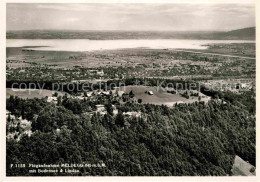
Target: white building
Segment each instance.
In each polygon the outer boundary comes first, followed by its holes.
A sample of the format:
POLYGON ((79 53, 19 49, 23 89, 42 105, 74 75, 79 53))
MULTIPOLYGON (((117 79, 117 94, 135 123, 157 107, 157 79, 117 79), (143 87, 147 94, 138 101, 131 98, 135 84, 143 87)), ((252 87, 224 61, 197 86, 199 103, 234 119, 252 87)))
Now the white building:
POLYGON ((123 112, 123 115, 130 117, 141 117, 141 112, 140 111, 138 112, 123 112))
POLYGON ((154 95, 155 94, 151 91, 148 91, 149 96, 150 95, 154 95))

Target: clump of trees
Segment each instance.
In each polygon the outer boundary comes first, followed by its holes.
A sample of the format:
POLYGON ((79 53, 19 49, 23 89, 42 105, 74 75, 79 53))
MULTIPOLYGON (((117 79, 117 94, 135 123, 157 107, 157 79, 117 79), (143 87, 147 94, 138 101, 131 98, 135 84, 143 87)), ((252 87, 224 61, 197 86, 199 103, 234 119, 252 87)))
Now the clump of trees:
POLYGON ((180 94, 181 96, 187 99, 191 98, 190 97, 187 91, 183 92, 185 93, 180 94))

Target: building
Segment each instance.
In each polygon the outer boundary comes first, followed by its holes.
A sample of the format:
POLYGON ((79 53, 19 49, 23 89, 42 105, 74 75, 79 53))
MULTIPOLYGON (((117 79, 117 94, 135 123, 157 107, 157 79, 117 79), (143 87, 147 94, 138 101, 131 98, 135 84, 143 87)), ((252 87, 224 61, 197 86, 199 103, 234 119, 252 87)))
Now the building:
POLYGON ((154 95, 155 94, 151 91, 148 91, 149 96, 150 95, 154 95))
POLYGON ((113 109, 113 115, 117 115, 118 114, 118 110, 115 105, 112 105, 113 109))
POLYGON ((106 111, 105 106, 103 105, 96 105, 97 111, 97 112, 101 112, 106 111))
POLYGON ((103 70, 99 71, 97 71, 97 75, 103 76, 104 74, 103 70))
POLYGON ((48 97, 47 100, 47 102, 52 102, 57 103, 57 97, 48 97))
POLYGON ((104 95, 110 95, 110 92, 108 91, 102 91, 101 94, 104 95))
POLYGON ((129 117, 141 117, 141 112, 140 111, 138 112, 123 112, 123 115, 129 117))

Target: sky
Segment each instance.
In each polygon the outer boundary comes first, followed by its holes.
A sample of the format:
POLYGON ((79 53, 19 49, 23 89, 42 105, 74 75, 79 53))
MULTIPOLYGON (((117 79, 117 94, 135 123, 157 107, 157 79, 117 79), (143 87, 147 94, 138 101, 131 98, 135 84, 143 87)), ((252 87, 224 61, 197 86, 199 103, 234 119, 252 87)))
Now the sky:
POLYGON ((227 3, 223 4, 209 3, 205 4, 185 3, 172 3, 168 4, 162 3, 161 4, 157 3, 136 4, 124 3, 121 4, 117 3, 96 4, 92 3, 78 4, 69 4, 65 3, 59 4, 39 3, 35 4, 21 3, 7 3, 7 15, 6 20, 7 30, 23 30, 46 29, 50 30, 54 29, 65 30, 107 30, 150 31, 225 31, 255 26, 255 9, 254 4, 244 3, 240 3, 233 4, 227 3))

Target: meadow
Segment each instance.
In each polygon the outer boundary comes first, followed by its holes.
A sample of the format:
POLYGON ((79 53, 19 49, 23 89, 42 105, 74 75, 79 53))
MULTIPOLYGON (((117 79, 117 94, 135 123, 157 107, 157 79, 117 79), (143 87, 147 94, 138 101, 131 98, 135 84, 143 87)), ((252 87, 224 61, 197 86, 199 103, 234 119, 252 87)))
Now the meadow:
POLYGON ((13 88, 15 89, 10 88, 6 88, 6 98, 9 98, 11 96, 17 96, 24 99, 41 98, 48 97, 52 97, 52 95, 56 92, 57 92, 59 96, 62 96, 66 94, 63 92, 47 90, 43 89, 42 90, 38 89, 21 89, 13 88))
MULTIPOLYGON (((142 99, 142 103, 148 103, 158 105, 162 105, 173 106, 177 103, 191 103, 197 101, 198 101, 198 97, 191 97, 188 99, 185 98, 178 94, 175 94, 167 93, 167 90, 164 88, 158 87, 138 86, 127 86, 122 89, 126 92, 124 93, 130 93, 128 92, 133 91, 134 94, 136 99, 142 99), (145 93, 149 91, 153 91, 153 95, 149 95, 148 93, 145 93)), ((208 98, 204 97, 206 98, 202 98, 201 101, 208 101, 208 98)), ((204 94, 200 93, 199 92, 200 96, 205 96, 204 94)))

